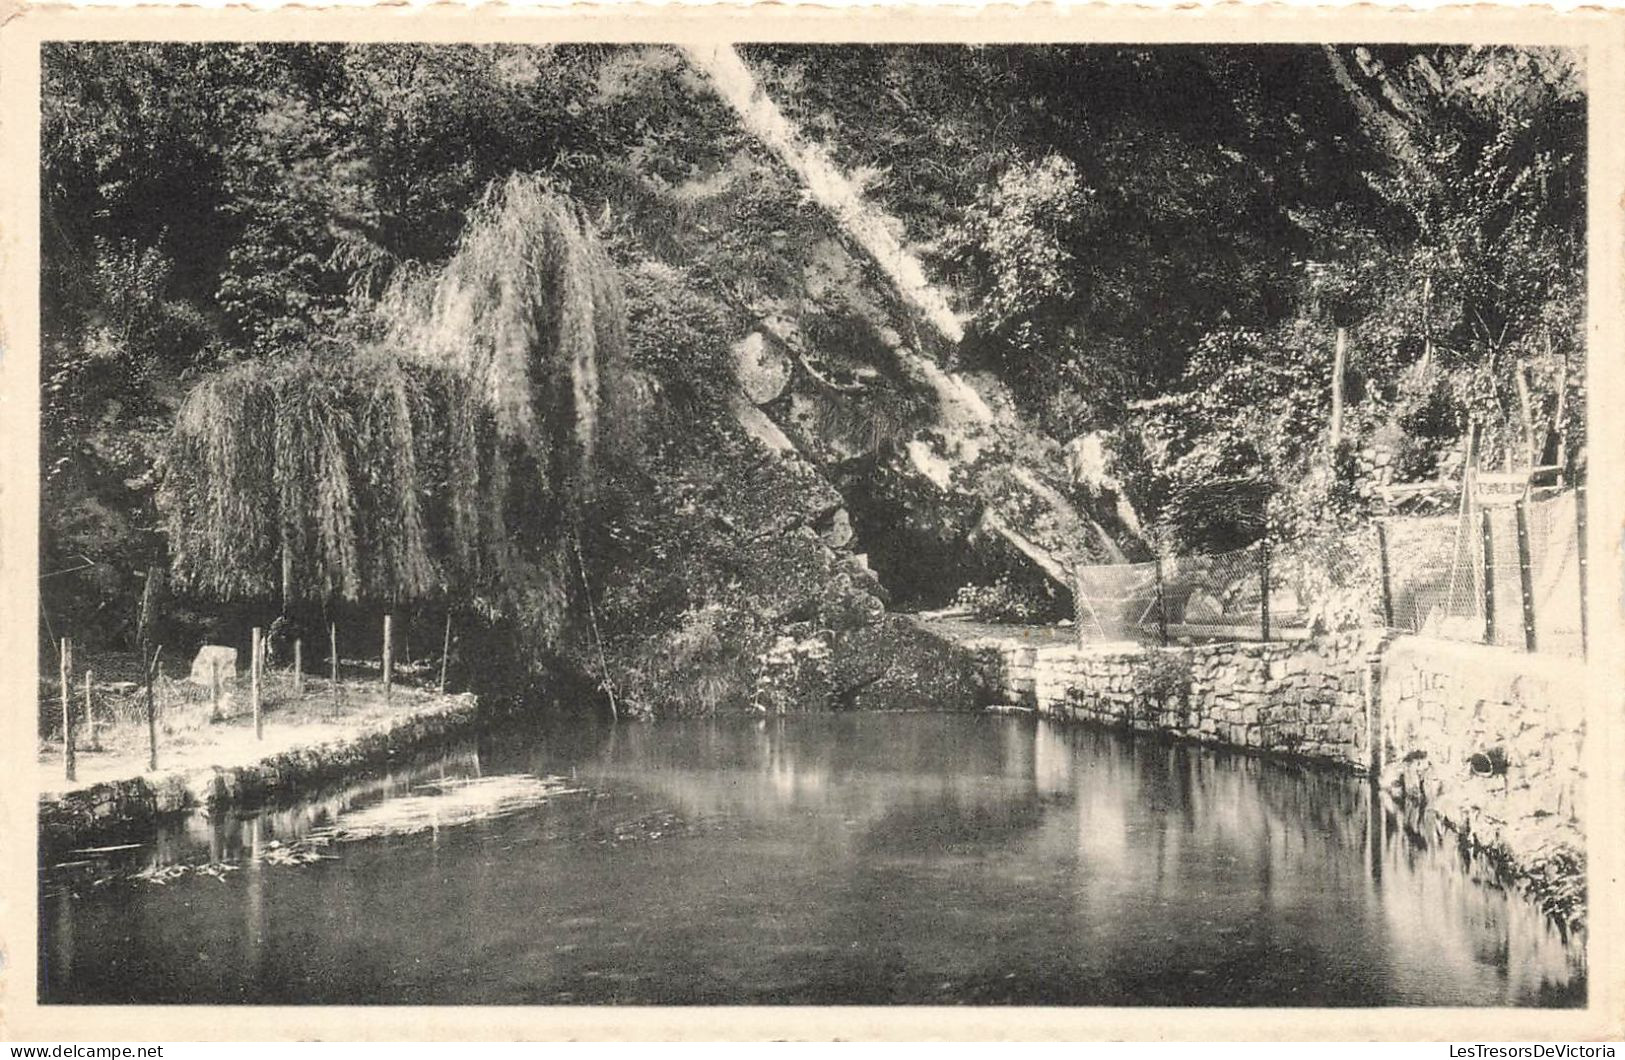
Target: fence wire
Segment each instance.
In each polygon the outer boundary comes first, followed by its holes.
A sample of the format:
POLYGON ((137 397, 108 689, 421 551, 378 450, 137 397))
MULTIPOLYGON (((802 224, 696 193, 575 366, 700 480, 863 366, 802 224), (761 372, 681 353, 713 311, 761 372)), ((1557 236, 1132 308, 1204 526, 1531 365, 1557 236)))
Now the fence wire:
POLYGON ((1089 566, 1078 569, 1078 590, 1075 595, 1077 626, 1090 641, 1114 641, 1139 639, 1147 630, 1156 631, 1158 623, 1158 602, 1156 564, 1152 562, 1089 566))
POLYGON ((1479 590, 1476 554, 1462 535, 1463 521, 1457 515, 1389 520, 1383 524, 1387 547, 1390 603, 1389 626, 1401 631, 1476 640, 1482 637, 1481 619, 1476 602, 1479 590))
POLYGON ((1170 556, 1161 561, 1084 567, 1077 572, 1077 624, 1085 641, 1262 638, 1298 636, 1311 629, 1383 624, 1401 631, 1525 650, 1532 635, 1536 651, 1577 656, 1584 652, 1579 536, 1582 524, 1575 491, 1524 503, 1528 571, 1522 567, 1517 508, 1512 502, 1464 506, 1457 515, 1391 518, 1369 531, 1272 543, 1266 558, 1261 544, 1220 554, 1170 556), (1268 578, 1268 608, 1264 608, 1264 578, 1268 578))
MULTIPOLYGON (((1427 565, 1395 576, 1396 627, 1434 635, 1524 649, 1532 636, 1537 651, 1569 655, 1583 655, 1579 550, 1580 525, 1577 493, 1570 491, 1524 504, 1528 560, 1527 591, 1519 541, 1518 508, 1513 504, 1469 506, 1451 524, 1449 575, 1441 580, 1427 565), (1407 595, 1424 605, 1401 610, 1399 601, 1407 595)), ((1389 522, 1390 556, 1398 556, 1393 537, 1410 520, 1389 522)), ((1445 538, 1443 525, 1430 528, 1435 540, 1445 538)))
MULTIPOLYGON (((1171 556, 1160 563, 1150 562, 1081 567, 1078 572, 1077 623, 1086 638, 1100 641, 1141 640, 1160 636, 1165 626, 1171 635, 1227 636, 1242 638, 1261 636, 1263 583, 1261 546, 1257 545, 1219 554, 1171 556)), ((1289 620, 1297 605, 1295 594, 1282 595, 1283 586, 1271 584, 1271 602, 1289 620)))

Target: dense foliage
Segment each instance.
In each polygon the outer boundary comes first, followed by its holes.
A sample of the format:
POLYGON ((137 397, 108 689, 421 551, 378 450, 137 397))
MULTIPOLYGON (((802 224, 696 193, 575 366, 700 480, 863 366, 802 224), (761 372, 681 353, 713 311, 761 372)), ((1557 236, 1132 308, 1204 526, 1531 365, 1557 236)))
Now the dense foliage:
MULTIPOLYGON (((173 563, 180 585, 219 597, 404 602, 448 596, 521 622, 547 639, 558 630, 567 607, 579 511, 592 497, 605 388, 616 391, 625 370, 626 325, 620 283, 599 242, 565 201, 532 178, 515 176, 493 190, 472 213, 454 255, 437 271, 402 269, 374 311, 377 325, 305 355, 257 358, 211 374, 194 387, 179 410, 163 466, 160 496, 173 563)), ((628 409, 611 422, 635 418, 628 409)))
MULTIPOLYGON (((399 597, 464 587, 501 611, 483 544, 451 527, 454 512, 504 507, 454 492, 498 488, 466 468, 509 461, 449 441, 453 422, 470 422, 529 453, 534 545, 581 524, 587 577, 618 638, 696 656, 738 642, 750 663, 883 592, 862 577, 817 606, 740 575, 751 563, 800 563, 751 539, 778 524, 742 513, 753 496, 773 496, 810 535, 844 502, 880 571, 912 602, 998 570, 953 554, 979 525, 979 498, 900 475, 898 453, 922 441, 941 401, 898 366, 904 347, 968 372, 1000 417, 1028 419, 1041 433, 1014 461, 1046 459, 1082 438, 1106 439, 1107 464, 1075 482, 1068 496, 1132 549, 1137 527, 1180 547, 1233 547, 1273 526, 1294 535, 1365 517, 1356 448, 1385 445, 1401 479, 1447 478, 1472 424, 1484 458, 1509 463, 1560 459, 1583 473, 1584 94, 1576 56, 1556 50, 1481 47, 751 46, 741 51, 768 95, 878 206, 966 323, 956 350, 926 341, 892 288, 790 170, 751 136, 682 51, 660 46, 203 45, 88 42, 47 46, 43 65, 43 583, 47 618, 91 637, 128 635, 144 570, 172 563, 200 589, 280 596, 282 537, 318 543, 334 564, 294 551, 294 594, 399 597), (762 469, 731 417, 730 346, 764 321, 778 327, 799 389, 769 409, 818 463, 781 482, 762 469), (179 422, 178 462, 228 459, 272 492, 264 526, 159 517, 160 457, 179 422), (1344 447, 1326 444, 1336 329, 1348 335, 1344 447), (278 433, 327 435, 300 460, 244 465, 278 433), (350 472, 354 532, 343 531, 335 475, 340 448, 350 472), (625 352, 614 387, 594 393, 598 350, 625 352), (424 528, 396 517, 383 544, 368 512, 405 514, 417 505, 424 528), (245 552, 200 561, 199 533, 245 552), (396 451, 387 461, 358 460, 370 437, 396 451), (790 614, 739 634, 745 612, 790 614), (405 402, 414 426, 410 447, 393 412, 405 402), (528 209, 504 214, 498 200, 528 193, 528 209), (557 307, 595 305, 568 324, 557 307)), ((568 558, 551 554, 553 610, 566 608, 568 558)))

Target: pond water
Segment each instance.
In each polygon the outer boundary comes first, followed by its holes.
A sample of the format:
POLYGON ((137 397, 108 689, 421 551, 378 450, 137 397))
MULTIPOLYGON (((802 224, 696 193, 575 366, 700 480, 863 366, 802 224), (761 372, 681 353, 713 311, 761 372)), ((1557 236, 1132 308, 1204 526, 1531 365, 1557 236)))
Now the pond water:
POLYGON ((174 821, 138 850, 55 859, 98 862, 99 878, 49 866, 42 876, 40 992, 43 1002, 411 1003, 1286 1005, 1583 1005, 1583 946, 1565 943, 1533 906, 1447 844, 1417 835, 1359 780, 1239 756, 1016 717, 911 714, 688 722, 491 733, 368 783, 255 816, 174 821), (105 880, 109 867, 146 878, 105 880))

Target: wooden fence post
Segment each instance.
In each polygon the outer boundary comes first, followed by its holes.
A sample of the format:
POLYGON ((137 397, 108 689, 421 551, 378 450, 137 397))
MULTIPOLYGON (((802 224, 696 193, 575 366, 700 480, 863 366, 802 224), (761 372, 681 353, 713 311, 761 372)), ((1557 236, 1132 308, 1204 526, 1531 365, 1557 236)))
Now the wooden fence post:
POLYGON ((1270 580, 1270 559, 1269 540, 1266 532, 1266 537, 1261 538, 1259 550, 1261 598, 1260 603, 1261 639, 1265 642, 1270 641, 1270 606, 1269 601, 1271 589, 1270 580))
POLYGON ((1588 617, 1587 613, 1588 587, 1586 490, 1584 486, 1578 486, 1575 493, 1577 542, 1581 644, 1583 657, 1588 654, 1588 617))
POLYGON ((1160 551, 1155 558, 1156 599, 1160 642, 1163 647, 1168 646, 1168 634, 1164 584, 1163 560, 1160 551))
POLYGON ((440 694, 445 694, 452 620, 450 608, 448 607, 444 630, 442 658, 439 677, 438 690, 440 694))
POLYGON ((1394 628, 1393 600, 1392 593, 1389 554, 1385 524, 1380 520, 1375 520, 1375 524, 1378 553, 1382 611, 1385 628, 1394 628))
POLYGON ((223 720, 221 705, 222 683, 220 677, 220 664, 218 658, 212 658, 210 665, 211 717, 211 722, 218 722, 223 720))
POLYGON ((1514 505, 1516 525, 1516 534, 1519 562, 1520 588, 1525 650, 1534 653, 1537 649, 1536 624, 1534 607, 1530 544, 1529 539, 1526 501, 1519 499, 1514 505))
POLYGON ((262 703, 262 669, 263 647, 262 632, 260 627, 253 627, 251 639, 251 706, 256 740, 263 738, 262 703))
POLYGON ((1482 601, 1485 621, 1484 634, 1484 643, 1492 645, 1496 642, 1495 619, 1495 598, 1493 537, 1491 516, 1489 510, 1481 510, 1481 530, 1483 554, 1482 559, 1482 601))
POLYGON ((331 677, 331 693, 333 713, 335 717, 340 713, 339 659, 337 643, 336 622, 332 622, 330 626, 330 655, 331 677))
POLYGON ((1535 447, 1532 402, 1528 378, 1528 369, 1527 362, 1520 358, 1514 366, 1513 374, 1518 401, 1519 416, 1524 445, 1524 465, 1532 468, 1540 463, 1535 447))
POLYGON ((137 628, 136 642, 143 653, 143 663, 145 660, 145 646, 150 643, 156 603, 155 596, 160 575, 158 567, 151 565, 148 569, 142 595, 137 628))
POLYGON ((1329 449, 1334 458, 1341 441, 1343 416, 1344 378, 1346 367, 1346 328, 1338 327, 1336 333, 1332 378, 1331 401, 1332 399, 1329 438, 1329 449))
POLYGON ((153 686, 153 679, 158 657, 161 653, 161 645, 149 661, 145 656, 145 645, 143 644, 143 654, 146 716, 149 740, 149 754, 148 767, 149 771, 156 771, 158 767, 158 744, 156 722, 156 711, 153 686))
POLYGON ((88 668, 85 673, 84 684, 84 716, 88 730, 88 742, 87 747, 91 750, 100 751, 99 731, 93 707, 92 689, 93 681, 93 672, 88 668))
POLYGON ((386 705, 390 702, 392 687, 393 641, 393 626, 391 614, 385 614, 383 622, 383 640, 382 663, 383 688, 386 705))
POLYGON ((71 639, 64 637, 61 641, 59 656, 61 704, 64 745, 64 756, 65 778, 69 781, 76 781, 76 755, 71 710, 71 694, 72 646, 71 639))
POLYGON ((302 638, 296 638, 293 647, 293 689, 295 697, 302 699, 304 692, 304 678, 302 658, 302 638))

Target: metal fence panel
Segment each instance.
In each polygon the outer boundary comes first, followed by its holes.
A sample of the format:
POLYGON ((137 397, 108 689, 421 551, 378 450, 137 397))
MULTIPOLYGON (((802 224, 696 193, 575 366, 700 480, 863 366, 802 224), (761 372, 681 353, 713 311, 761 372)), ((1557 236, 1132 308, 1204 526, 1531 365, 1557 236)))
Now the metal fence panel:
MULTIPOLYGON (((1271 544, 1268 555, 1268 633, 1276 638, 1311 628, 1384 624, 1401 631, 1523 649, 1527 634, 1516 505, 1504 503, 1465 506, 1457 515, 1385 519, 1380 528, 1271 544)), ((1232 552, 1168 557, 1158 563, 1087 566, 1077 571, 1077 622, 1084 641, 1156 640, 1165 629, 1171 638, 1256 639, 1265 634, 1263 546, 1255 545, 1232 552)), ((1569 491, 1526 504, 1529 602, 1537 651, 1570 655, 1583 654, 1581 573, 1576 494, 1569 491)))
POLYGON ((1076 623, 1083 638, 1092 642, 1104 642, 1141 639, 1158 628, 1156 563, 1132 563, 1081 567, 1077 572, 1076 623))
MULTIPOLYGON (((1160 575, 1155 562, 1080 567, 1077 578, 1077 622, 1083 639, 1090 641, 1151 640, 1159 638, 1165 626, 1170 636, 1193 636, 1255 639, 1261 635, 1262 568, 1259 545, 1219 554, 1171 556, 1162 561, 1160 575)), ((1300 609, 1292 589, 1272 582, 1271 603, 1285 621, 1291 621, 1300 609)))
POLYGON ((1577 656, 1583 654, 1578 529, 1575 493, 1569 491, 1549 499, 1529 504, 1528 513, 1534 613, 1538 651, 1577 656))

